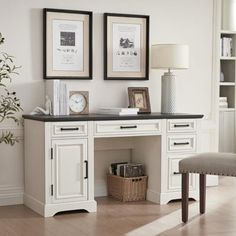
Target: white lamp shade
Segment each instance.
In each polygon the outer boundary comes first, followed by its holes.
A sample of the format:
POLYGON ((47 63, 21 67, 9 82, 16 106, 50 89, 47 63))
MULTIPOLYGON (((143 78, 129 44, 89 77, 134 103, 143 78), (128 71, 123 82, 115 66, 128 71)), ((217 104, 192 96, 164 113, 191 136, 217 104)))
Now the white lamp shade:
POLYGON ((157 44, 152 46, 151 58, 152 60, 152 68, 163 69, 187 69, 189 66, 189 49, 188 45, 178 44, 157 44))

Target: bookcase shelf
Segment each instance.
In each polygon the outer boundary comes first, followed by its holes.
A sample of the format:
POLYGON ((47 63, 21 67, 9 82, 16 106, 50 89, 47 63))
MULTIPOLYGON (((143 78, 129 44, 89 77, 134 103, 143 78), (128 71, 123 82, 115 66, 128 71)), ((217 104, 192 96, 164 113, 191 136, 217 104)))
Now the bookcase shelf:
POLYGON ((220 60, 236 60, 236 57, 220 57, 220 60))
POLYGON ((235 86, 235 82, 220 82, 220 86, 235 86))
POLYGON ((231 112, 235 111, 235 108, 220 108, 219 111, 222 112, 231 112))
POLYGON ((236 35, 236 31, 226 30, 222 30, 219 32, 223 35, 236 35))
POLYGON ((221 97, 225 97, 221 99, 222 107, 225 103, 229 104, 227 108, 223 108, 219 107, 219 152, 236 152, 235 144, 236 134, 236 117, 235 113, 236 101, 236 30, 235 25, 232 19, 235 19, 236 13, 233 12, 231 4, 236 4, 236 0, 219 0, 218 2, 220 7, 218 12, 219 22, 217 30, 218 44, 217 49, 220 53, 217 58, 219 67, 217 70, 220 76, 216 78, 224 80, 217 83, 219 93, 218 100, 219 102, 221 97), (230 55, 228 56, 221 56, 223 55, 230 55), (235 13, 235 16, 231 15, 235 13))

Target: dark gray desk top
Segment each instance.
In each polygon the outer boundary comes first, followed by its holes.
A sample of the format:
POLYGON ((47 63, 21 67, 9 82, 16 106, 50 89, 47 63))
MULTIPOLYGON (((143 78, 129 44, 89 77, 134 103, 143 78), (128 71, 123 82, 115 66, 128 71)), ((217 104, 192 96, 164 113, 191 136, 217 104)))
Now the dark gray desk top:
POLYGON ((199 119, 203 117, 203 115, 201 114, 179 114, 181 113, 175 114, 164 114, 160 113, 142 114, 125 116, 115 115, 109 115, 90 113, 92 114, 86 115, 75 115, 59 116, 39 115, 23 115, 23 118, 26 119, 35 120, 45 122, 59 122, 64 121, 62 122, 71 121, 97 121, 116 120, 130 120, 161 119, 199 119))

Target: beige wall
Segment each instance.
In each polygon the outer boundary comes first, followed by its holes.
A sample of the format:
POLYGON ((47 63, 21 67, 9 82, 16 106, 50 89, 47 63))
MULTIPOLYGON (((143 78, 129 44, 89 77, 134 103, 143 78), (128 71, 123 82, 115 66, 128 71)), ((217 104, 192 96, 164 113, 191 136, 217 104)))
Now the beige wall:
MULTIPOLYGON (((177 108, 179 112, 188 112, 203 113, 208 116, 211 112, 212 55, 213 0, 124 0, 66 0, 62 1, 48 0, 0 0, 0 30, 6 38, 6 43, 2 49, 15 56, 17 64, 22 65, 19 77, 13 83, 13 87, 21 99, 25 114, 29 112, 36 106, 42 105, 44 100, 44 82, 42 76, 43 61, 42 56, 43 52, 42 23, 42 8, 53 8, 87 10, 94 12, 93 32, 94 60, 94 79, 90 81, 68 81, 69 87, 74 89, 89 90, 90 94, 90 107, 92 112, 101 106, 127 106, 127 86, 149 86, 150 92, 152 111, 160 111, 161 96, 160 91, 160 77, 163 72, 150 70, 150 80, 141 82, 123 81, 103 81, 103 12, 110 12, 144 14, 150 15, 150 44, 159 43, 187 43, 190 47, 190 68, 185 71, 177 71, 177 108)), ((0 197, 2 192, 10 194, 7 189, 17 189, 22 192, 23 186, 23 139, 16 147, 10 149, 4 145, 0 145, 0 197)), ((16 128, 10 123, 1 124, 0 129, 4 127, 16 128)), ((22 133, 21 129, 16 132, 22 133)))

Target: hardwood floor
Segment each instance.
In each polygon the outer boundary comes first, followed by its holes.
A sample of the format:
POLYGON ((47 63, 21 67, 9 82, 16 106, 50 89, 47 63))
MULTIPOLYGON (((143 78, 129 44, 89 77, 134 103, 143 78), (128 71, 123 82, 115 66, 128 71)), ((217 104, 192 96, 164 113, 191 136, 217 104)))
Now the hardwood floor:
POLYGON ((123 203, 107 198, 98 198, 98 213, 71 212, 59 214, 51 218, 43 218, 26 207, 22 205, 0 207, 0 236, 94 236, 114 236, 118 235, 135 236, 152 236, 156 235, 175 236, 183 235, 200 236, 208 235, 225 236, 236 236, 236 178, 225 177, 221 179, 221 183, 219 187, 212 187, 207 189, 207 195, 206 214, 200 216, 198 202, 190 201, 189 223, 185 225, 181 223, 180 201, 169 203, 168 205, 160 206, 149 202, 123 203))

